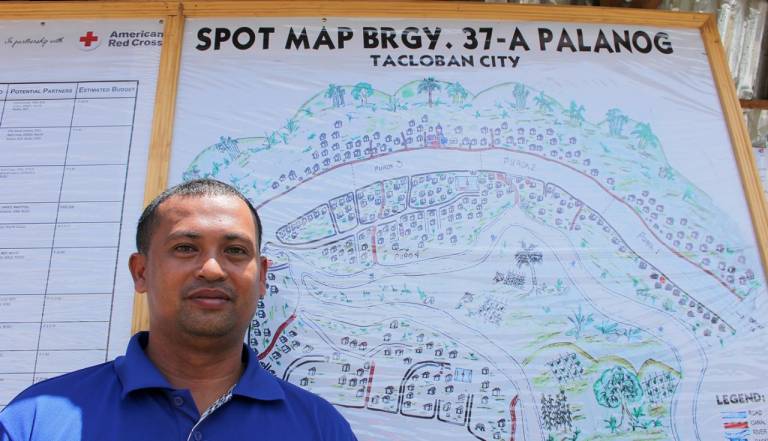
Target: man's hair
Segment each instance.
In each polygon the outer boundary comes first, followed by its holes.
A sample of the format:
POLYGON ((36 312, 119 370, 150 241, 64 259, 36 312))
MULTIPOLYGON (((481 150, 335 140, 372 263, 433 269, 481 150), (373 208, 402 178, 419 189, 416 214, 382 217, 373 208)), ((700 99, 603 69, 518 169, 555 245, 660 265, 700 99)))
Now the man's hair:
POLYGON ((140 216, 137 227, 136 236, 136 246, 139 253, 146 255, 148 251, 156 220, 157 208, 168 199, 175 196, 184 197, 227 196, 236 197, 245 203, 253 215, 256 226, 257 249, 261 249, 262 235, 262 225, 258 213, 250 201, 233 186, 213 179, 196 179, 177 185, 166 190, 149 203, 140 216))

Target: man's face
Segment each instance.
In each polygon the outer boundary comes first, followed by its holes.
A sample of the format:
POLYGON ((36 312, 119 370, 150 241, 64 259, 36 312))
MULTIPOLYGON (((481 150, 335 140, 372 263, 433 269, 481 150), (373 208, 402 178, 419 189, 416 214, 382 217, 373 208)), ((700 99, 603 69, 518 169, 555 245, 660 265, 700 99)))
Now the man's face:
POLYGON ((233 196, 216 196, 186 197, 172 196, 158 207, 147 254, 133 254, 129 264, 137 292, 147 292, 150 317, 150 326, 153 333, 159 332, 170 338, 187 336, 198 337, 236 337, 241 339, 255 311, 258 300, 264 295, 267 260, 260 256, 257 246, 256 229, 252 213, 243 201, 233 196))

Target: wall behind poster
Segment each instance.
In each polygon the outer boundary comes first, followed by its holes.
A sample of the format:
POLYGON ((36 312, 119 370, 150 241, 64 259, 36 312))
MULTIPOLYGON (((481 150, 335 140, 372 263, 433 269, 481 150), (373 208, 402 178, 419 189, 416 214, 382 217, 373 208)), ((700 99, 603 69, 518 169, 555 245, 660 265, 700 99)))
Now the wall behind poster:
POLYGON ((322 395, 341 409, 361 439, 709 439, 707 435, 760 438, 766 391, 759 380, 766 360, 760 343, 764 335, 765 277, 739 173, 700 30, 643 26, 467 20, 328 18, 187 19, 185 30, 169 184, 207 175, 235 185, 258 205, 264 220, 265 253, 272 262, 268 292, 249 330, 249 342, 261 352, 262 364, 275 374, 322 395))
POLYGON ((0 157, 0 307, 0 409, 22 390, 34 382, 114 358, 123 352, 129 338, 134 288, 127 270, 127 257, 134 249, 132 236, 142 203, 156 84, 163 36, 163 23, 159 18, 99 20, 92 19, 46 20, 0 20, 0 157))

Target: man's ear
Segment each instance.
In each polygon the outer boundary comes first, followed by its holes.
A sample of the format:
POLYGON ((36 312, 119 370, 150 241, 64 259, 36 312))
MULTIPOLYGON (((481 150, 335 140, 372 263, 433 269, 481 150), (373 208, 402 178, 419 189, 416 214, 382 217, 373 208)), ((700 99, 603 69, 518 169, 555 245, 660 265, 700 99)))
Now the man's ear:
POLYGON ((264 297, 266 292, 266 279, 269 267, 269 261, 265 256, 260 256, 258 264, 259 266, 259 277, 258 298, 260 299, 264 297))
POLYGON ((130 257, 128 262, 130 271, 134 282, 135 292, 146 293, 147 291, 145 273, 147 256, 140 253, 133 253, 130 257))

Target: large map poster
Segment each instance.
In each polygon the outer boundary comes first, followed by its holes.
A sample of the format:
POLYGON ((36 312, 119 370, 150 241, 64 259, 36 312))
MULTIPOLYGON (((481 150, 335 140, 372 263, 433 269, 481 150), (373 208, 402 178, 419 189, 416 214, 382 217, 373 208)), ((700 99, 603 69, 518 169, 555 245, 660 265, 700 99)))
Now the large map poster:
POLYGON ((418 19, 196 19, 186 22, 171 166, 171 184, 207 175, 235 185, 257 204, 264 222, 264 253, 271 261, 268 292, 247 335, 267 370, 327 398, 345 415, 363 440, 766 440, 765 335, 766 281, 728 133, 699 29, 662 29, 645 26, 418 19))
POLYGON ((44 379, 109 360, 124 352, 131 330, 133 284, 127 269, 127 257, 134 249, 135 224, 142 206, 149 139, 164 24, 156 19, 134 20, 36 20, 0 21, 0 228, 0 410, 25 387, 44 379))

